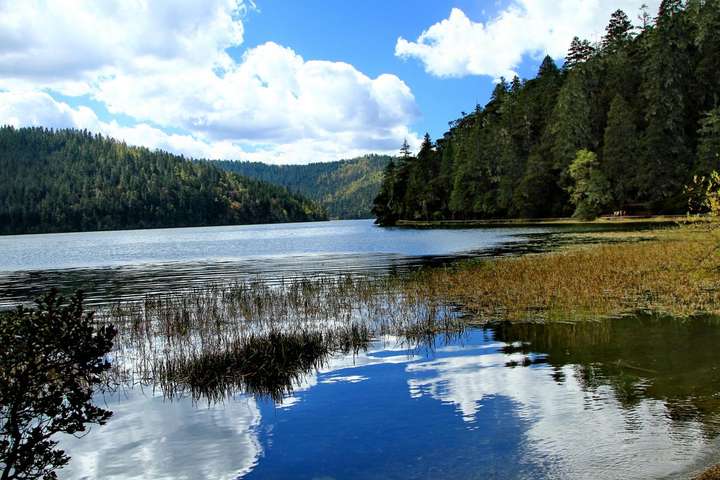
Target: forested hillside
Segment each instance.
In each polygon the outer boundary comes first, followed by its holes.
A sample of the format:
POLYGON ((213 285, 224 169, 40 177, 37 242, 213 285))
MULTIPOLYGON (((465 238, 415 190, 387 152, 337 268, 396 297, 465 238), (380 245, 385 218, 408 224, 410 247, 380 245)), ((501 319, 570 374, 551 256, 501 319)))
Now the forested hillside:
POLYGON ((643 10, 635 27, 623 11, 615 12, 599 45, 575 37, 561 69, 548 57, 543 62, 535 79, 499 81, 488 104, 451 123, 451 129, 434 144, 427 135, 419 153, 412 157, 406 147, 401 158, 386 169, 382 188, 373 208, 380 224, 391 224, 400 219, 416 220, 578 216, 587 218, 618 210, 640 213, 686 212, 688 197, 685 186, 692 183, 695 175, 703 176, 720 166, 720 0, 664 0, 656 17, 643 10))
POLYGON ((217 165, 226 170, 287 187, 290 191, 297 192, 319 203, 326 208, 331 218, 349 219, 354 218, 370 218, 373 200, 379 192, 383 170, 390 161, 392 157, 377 155, 369 155, 353 159, 304 165, 271 165, 255 162, 218 161, 217 165))
POLYGON ((4 234, 236 224, 316 220, 325 218, 324 211, 314 203, 279 187, 226 172, 212 165, 193 162, 172 154, 128 145, 87 131, 2 127, 0 133, 0 233, 4 234))

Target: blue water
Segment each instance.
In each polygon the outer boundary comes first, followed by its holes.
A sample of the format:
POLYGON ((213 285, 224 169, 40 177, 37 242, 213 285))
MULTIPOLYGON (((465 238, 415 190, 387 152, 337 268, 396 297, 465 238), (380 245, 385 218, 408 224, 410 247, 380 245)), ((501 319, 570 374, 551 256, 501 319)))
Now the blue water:
POLYGON ((304 223, 162 229, 7 236, 0 236, 0 271, 17 271, 109 267, 180 262, 219 262, 284 257, 392 254, 405 257, 447 255, 476 251, 516 239, 518 235, 540 232, 544 229, 467 229, 419 230, 376 227, 370 219, 304 223))
POLYGON ((581 335, 571 326, 545 330, 542 326, 475 329, 450 341, 439 335, 434 346, 410 347, 394 338, 378 339, 366 353, 333 357, 322 369, 306 376, 282 403, 238 394, 220 404, 194 403, 189 399, 171 401, 138 388, 108 397, 108 407, 117 413, 105 427, 95 427, 88 437, 63 441, 73 459, 60 478, 249 479, 468 479, 636 479, 679 478, 717 459, 720 416, 718 405, 698 416, 696 407, 711 402, 720 380, 702 369, 712 363, 718 335, 717 320, 692 324, 668 320, 644 322, 628 319, 589 330, 581 335), (686 345, 634 358, 632 345, 637 339, 643 348, 653 346, 637 338, 648 330, 677 344, 699 332, 710 332, 690 353, 686 345), (621 358, 640 370, 614 368, 621 358), (697 388, 702 377, 706 388, 697 388))
POLYGON ((419 230, 378 228, 369 220, 287 224, 186 228, 7 236, 0 236, 0 308, 30 300, 53 286, 69 293, 78 288, 85 289, 90 306, 116 300, 142 297, 145 293, 180 289, 212 282, 228 282, 239 278, 262 277, 268 280, 317 274, 387 272, 427 263, 492 252, 509 245, 523 245, 529 235, 544 233, 547 229, 521 228, 419 230))
MULTIPOLYGON (((434 344, 411 347, 396 338, 377 338, 366 352, 331 357, 321 368, 302 377, 292 395, 279 402, 237 391, 219 404, 189 398, 167 399, 153 385, 129 387, 96 398, 115 413, 109 422, 81 438, 59 438, 72 459, 59 476, 65 479, 416 479, 632 479, 685 478, 720 458, 720 379, 716 345, 720 344, 720 321, 629 318, 588 324, 502 325, 475 329, 456 339, 436 338, 434 344)), ((383 274, 474 256, 522 252, 557 230, 520 228, 437 230, 381 229, 365 220, 297 224, 12 236, 0 237, 0 308, 24 302, 54 286, 66 291, 83 287, 91 305, 122 299, 140 299, 144 294, 251 277, 272 281, 289 277, 346 274, 383 274)))

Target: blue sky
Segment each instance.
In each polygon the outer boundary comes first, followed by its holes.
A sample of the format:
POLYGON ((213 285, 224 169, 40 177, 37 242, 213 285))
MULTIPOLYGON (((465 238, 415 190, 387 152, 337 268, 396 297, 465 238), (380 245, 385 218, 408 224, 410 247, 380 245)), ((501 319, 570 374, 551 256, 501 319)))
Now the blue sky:
MULTIPOLYGON (((351 2, 329 2, 325 0, 311 0, 302 2, 283 0, 258 4, 261 12, 251 12, 246 19, 246 47, 256 46, 270 40, 291 47, 305 58, 348 62, 372 77, 388 72, 396 74, 410 86, 420 108, 421 117, 412 125, 418 133, 430 132, 435 139, 446 131, 449 121, 458 117, 462 111, 471 111, 477 101, 485 104, 493 88, 493 79, 489 77, 469 76, 462 78, 438 78, 425 73, 422 65, 418 61, 401 59, 393 54, 398 37, 415 38, 429 26, 446 18, 453 7, 462 9, 472 20, 483 21, 498 11, 496 3, 473 0, 448 1, 444 0, 422 1, 404 0, 398 1, 364 0, 361 9, 351 2)), ((529 58, 521 73, 527 76, 533 75, 536 62, 529 58)))
MULTIPOLYGON (((0 3, 0 124, 85 128, 137 144, 197 157, 254 160, 275 163, 303 163, 333 160, 372 152, 392 154, 406 137, 415 148, 426 131, 435 139, 443 134, 451 120, 485 102, 499 76, 532 78, 544 54, 561 60, 574 34, 597 42, 612 11, 622 7, 633 19, 644 0, 367 0, 359 1, 303 0, 142 0, 127 2, 120 0, 5 0, 0 3)), ((647 1, 653 14, 659 0, 647 1)))

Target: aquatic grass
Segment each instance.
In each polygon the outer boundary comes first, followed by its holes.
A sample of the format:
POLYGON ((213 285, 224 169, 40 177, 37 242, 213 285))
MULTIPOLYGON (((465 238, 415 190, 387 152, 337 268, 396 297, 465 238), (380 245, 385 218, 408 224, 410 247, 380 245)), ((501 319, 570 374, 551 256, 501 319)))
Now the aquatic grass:
POLYGON ((114 354, 125 378, 137 383, 159 385, 167 396, 189 395, 217 400, 238 391, 267 395, 276 400, 290 393, 299 380, 335 354, 363 351, 374 337, 391 336, 410 348, 433 345, 439 335, 451 339, 462 334, 468 324, 495 321, 573 321, 620 315, 640 310, 666 312, 678 316, 689 316, 699 312, 720 313, 720 263, 717 253, 720 235, 711 225, 696 225, 623 235, 590 233, 577 236, 571 242, 558 242, 554 252, 464 262, 451 267, 434 267, 410 274, 392 276, 372 275, 321 276, 316 278, 294 278, 272 283, 256 279, 197 287, 190 290, 149 295, 141 302, 118 302, 100 313, 120 330, 114 354))
POLYGON ((707 224, 629 234, 624 239, 620 233, 608 233, 599 238, 614 239, 612 243, 566 246, 554 252, 465 263, 453 268, 425 270, 415 275, 414 279, 403 285, 416 296, 459 303, 479 321, 500 320, 573 320, 620 314, 637 310, 652 310, 686 317, 700 312, 720 314, 720 258, 718 254, 720 233, 707 224))
POLYGON ((427 299, 403 293, 397 279, 388 277, 330 276, 312 279, 300 278, 272 284, 257 280, 240 281, 224 285, 214 284, 187 291, 148 295, 143 302, 116 303, 102 312, 102 317, 116 325, 120 333, 114 354, 117 359, 117 374, 127 382, 159 386, 167 398, 189 394, 196 400, 203 398, 216 402, 236 391, 270 396, 276 401, 291 393, 294 385, 334 354, 356 354, 366 349, 373 338, 395 335, 401 342, 414 346, 431 341, 438 332, 448 335, 461 330, 463 325, 455 308, 428 303, 427 299))
POLYGON ((693 480, 720 480, 720 464, 709 468, 694 478, 693 480))
POLYGON ((288 333, 272 332, 266 335, 252 335, 223 349, 215 351, 203 351, 188 356, 178 355, 157 359, 153 365, 154 380, 161 388, 167 398, 182 396, 189 392, 193 399, 205 398, 211 401, 218 401, 239 391, 259 395, 265 395, 277 401, 292 393, 293 387, 301 382, 302 377, 322 366, 331 355, 338 353, 346 354, 350 352, 357 353, 368 346, 370 339, 368 330, 354 327, 330 332, 306 331, 288 333))

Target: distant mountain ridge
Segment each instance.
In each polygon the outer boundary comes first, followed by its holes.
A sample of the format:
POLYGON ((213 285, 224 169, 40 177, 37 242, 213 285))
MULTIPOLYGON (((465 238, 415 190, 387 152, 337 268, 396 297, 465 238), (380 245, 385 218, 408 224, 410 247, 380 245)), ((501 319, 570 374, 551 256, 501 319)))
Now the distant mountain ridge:
POLYGON ((0 129, 0 234, 10 234, 221 225, 306 221, 327 219, 324 210, 313 202, 282 187, 231 173, 204 162, 196 162, 166 152, 131 146, 121 142, 85 131, 36 128, 16 128, 7 126, 0 129))
POLYGON ((280 185, 320 203, 327 211, 330 217, 342 219, 371 218, 372 203, 379 191, 382 180, 383 170, 393 157, 373 154, 352 159, 303 165, 271 165, 258 162, 226 161, 213 161, 212 163, 223 169, 255 179, 280 185))

